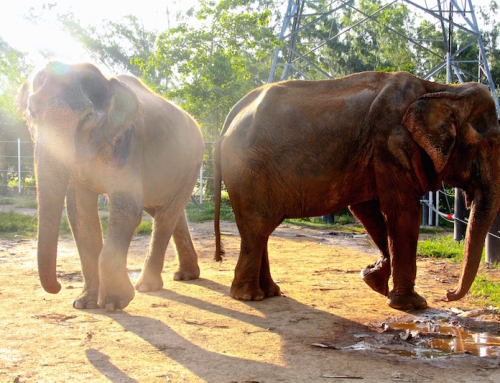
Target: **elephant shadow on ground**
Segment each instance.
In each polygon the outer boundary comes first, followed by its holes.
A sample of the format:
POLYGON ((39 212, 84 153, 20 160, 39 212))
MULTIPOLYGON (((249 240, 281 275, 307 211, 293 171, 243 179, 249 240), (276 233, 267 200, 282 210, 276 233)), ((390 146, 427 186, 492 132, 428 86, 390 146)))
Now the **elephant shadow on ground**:
MULTIPOLYGON (((265 378, 274 381, 289 381, 291 371, 300 379, 312 380, 319 378, 322 369, 328 369, 328 365, 349 357, 347 352, 329 356, 319 347, 314 358, 304 359, 304 349, 311 351, 313 343, 321 343, 336 349, 351 345, 357 342, 356 334, 375 335, 377 332, 369 327, 309 306, 287 297, 278 297, 260 302, 242 302, 251 308, 246 313, 230 307, 239 306, 239 302, 229 297, 227 286, 205 279, 187 282, 200 287, 200 297, 206 288, 222 295, 225 306, 219 305, 167 289, 158 292, 145 294, 181 304, 191 309, 200 310, 200 316, 210 317, 209 322, 220 321, 232 323, 238 321, 248 325, 249 331, 243 330, 235 334, 242 326, 237 330, 231 326, 207 326, 194 320, 186 322, 186 326, 197 326, 201 333, 196 334, 196 343, 181 335, 168 325, 169 316, 160 320, 142 316, 135 316, 125 312, 104 314, 122 326, 126 331, 130 331, 161 351, 169 359, 174 361, 205 381, 210 382, 252 380, 265 378), (263 344, 261 337, 259 346, 253 345, 253 337, 265 332, 271 343, 263 344), (224 331, 229 331, 238 344, 222 344, 217 341, 225 338, 224 331), (300 367, 309 362, 319 365, 314 373, 302 371, 300 367), (276 348, 274 359, 269 357, 269 350, 259 351, 259 347, 266 347, 276 348), (236 353, 249 355, 244 357, 232 356, 236 353), (208 346, 203 348, 200 337, 208 346), (286 311, 288 320, 283 320, 283 315, 286 311), (310 333, 313 326, 315 333, 310 333)), ((110 370, 108 364, 96 364, 89 358, 93 365, 104 375, 110 370)), ((196 315, 191 311, 189 315, 196 315)))
POLYGON ((95 349, 90 348, 85 351, 88 361, 107 378, 111 381, 115 381, 125 383, 133 383, 138 381, 130 377, 110 362, 110 357, 95 349))

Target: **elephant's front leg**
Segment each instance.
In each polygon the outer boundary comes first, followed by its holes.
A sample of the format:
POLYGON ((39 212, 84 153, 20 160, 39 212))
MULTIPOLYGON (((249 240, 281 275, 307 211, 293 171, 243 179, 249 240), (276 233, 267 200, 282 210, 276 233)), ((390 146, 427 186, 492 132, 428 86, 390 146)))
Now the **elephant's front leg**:
POLYGON ((127 254, 131 240, 136 229, 141 221, 143 208, 142 203, 142 194, 122 191, 109 194, 110 208, 109 225, 104 245, 99 260, 99 269, 100 285, 98 299, 98 305, 108 311, 112 311, 125 308, 134 297, 135 292, 127 273, 127 254))
POLYGON ((414 291, 417 267, 416 264, 416 255, 421 215, 421 208, 418 200, 412 201, 408 199, 403 203, 398 206, 394 205, 394 201, 391 202, 391 206, 386 205, 387 209, 382 206, 382 211, 386 214, 387 218, 388 241, 391 258, 391 262, 393 282, 393 290, 389 292, 387 302, 390 307, 403 310, 423 309, 427 308, 427 304, 426 300, 414 291))
POLYGON ((163 281, 161 275, 164 263, 165 252, 179 217, 169 209, 156 208, 154 212, 150 209, 146 210, 153 216, 153 227, 150 245, 148 254, 145 260, 141 275, 135 285, 136 289, 141 292, 146 292, 160 290, 163 286, 163 281))
POLYGON ((97 303, 99 287, 99 277, 98 260, 103 246, 102 239, 101 226, 98 213, 98 194, 87 189, 81 184, 73 178, 70 183, 66 199, 68 217, 70 225, 79 253, 84 281, 84 285, 82 293, 74 299, 73 306, 78 309, 90 309, 97 308, 97 303))

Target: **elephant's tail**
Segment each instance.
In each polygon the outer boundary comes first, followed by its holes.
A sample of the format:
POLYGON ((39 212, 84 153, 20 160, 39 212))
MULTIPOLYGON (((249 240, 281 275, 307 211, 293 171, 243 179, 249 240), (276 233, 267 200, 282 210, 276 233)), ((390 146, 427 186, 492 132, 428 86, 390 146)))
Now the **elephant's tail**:
POLYGON ((214 164, 213 168, 214 174, 214 184, 215 191, 214 202, 215 206, 214 219, 214 227, 216 240, 216 244, 215 259, 218 262, 222 261, 222 255, 225 253, 221 243, 220 226, 220 217, 221 195, 221 185, 222 181, 221 170, 221 146, 223 138, 224 137, 220 137, 216 144, 214 156, 214 164))

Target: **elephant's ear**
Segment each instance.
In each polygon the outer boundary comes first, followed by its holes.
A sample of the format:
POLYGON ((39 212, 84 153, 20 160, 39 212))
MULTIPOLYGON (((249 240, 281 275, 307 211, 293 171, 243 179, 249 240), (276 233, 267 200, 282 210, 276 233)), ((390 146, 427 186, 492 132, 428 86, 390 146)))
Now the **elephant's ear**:
POLYGON ((17 107, 20 112, 27 123, 28 129, 33 140, 34 138, 34 128, 32 119, 28 112, 28 101, 30 94, 30 81, 25 81, 21 87, 18 94, 17 99, 17 107))
POLYGON ((452 151, 455 141, 459 117, 457 114, 455 105, 462 96, 448 92, 441 92, 422 96, 409 106, 403 119, 403 124, 410 133, 412 137, 419 146, 424 149, 431 159, 438 174, 442 171, 446 164, 452 151))
POLYGON ((114 144, 116 140, 134 121, 139 109, 139 102, 135 94, 129 86, 114 78, 109 80, 109 87, 111 96, 107 114, 107 123, 103 126, 104 134, 109 143, 114 144))

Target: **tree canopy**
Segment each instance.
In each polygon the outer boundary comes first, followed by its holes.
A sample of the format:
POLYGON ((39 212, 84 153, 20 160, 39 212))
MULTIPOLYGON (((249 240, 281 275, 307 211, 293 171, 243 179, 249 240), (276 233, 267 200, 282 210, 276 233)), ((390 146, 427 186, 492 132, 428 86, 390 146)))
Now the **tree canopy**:
MULTIPOLYGON (((43 12, 56 12, 58 22, 79 43, 88 51, 94 60, 114 73, 130 73, 138 77, 155 91, 176 102, 198 120, 207 141, 215 140, 227 114, 233 105, 249 91, 267 82, 275 48, 283 43, 277 39, 282 25, 282 14, 288 1, 254 0, 198 0, 197 7, 183 10, 174 16, 173 26, 166 24, 163 30, 148 30, 138 18, 132 15, 117 21, 103 21, 90 25, 83 25, 72 12, 59 14, 56 6, 43 7, 43 12)), ((304 45, 312 44, 314 39, 334 36, 345 30, 341 38, 331 39, 321 48, 309 54, 308 58, 334 77, 366 70, 394 71, 399 70, 408 71, 420 76, 428 72, 445 54, 440 25, 416 17, 404 2, 396 2, 389 6, 381 0, 356 0, 357 11, 347 6, 334 14, 333 22, 322 20, 313 28, 304 29, 297 42, 304 45), (394 31, 403 34, 411 33, 419 36, 422 45, 414 46, 398 36, 394 31), (377 11, 377 18, 361 25, 360 20, 377 11)), ((7 125, 12 125, 10 118, 16 118, 13 96, 30 69, 24 54, 13 49, 0 39, 0 137, 5 135, 7 125)), ((494 82, 500 85, 500 24, 495 23, 499 12, 496 0, 492 0, 488 9, 477 8, 476 12, 484 22, 483 39, 494 82)), ((453 50, 466 46, 468 37, 461 30, 454 30, 453 50)), ((478 51, 476 46, 469 46, 462 57, 477 59, 478 51)), ((319 0, 310 3, 318 9, 330 5, 330 1, 319 0)), ((303 73, 312 79, 320 77, 309 68, 304 66, 303 73)), ((35 23, 40 19, 35 12, 30 16, 35 23)), ((436 81, 444 81, 443 74, 436 74, 436 81)), ((289 54, 284 46, 283 55, 289 54)))

